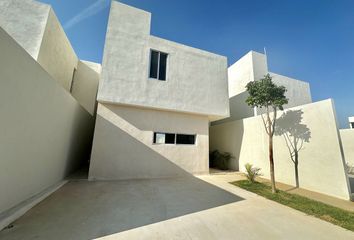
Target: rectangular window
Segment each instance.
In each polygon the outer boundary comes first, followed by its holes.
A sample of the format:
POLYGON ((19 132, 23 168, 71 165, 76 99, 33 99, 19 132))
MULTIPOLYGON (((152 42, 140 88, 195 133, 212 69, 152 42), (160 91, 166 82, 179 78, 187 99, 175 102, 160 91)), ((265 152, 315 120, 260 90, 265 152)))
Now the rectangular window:
POLYGON ((155 132, 153 136, 153 143, 156 144, 179 144, 194 145, 195 143, 196 135, 182 134, 167 133, 155 132))
POLYGON ((158 144, 175 144, 175 134, 167 133, 157 133, 155 132, 154 134, 154 138, 153 143, 158 144))
POLYGON ((151 49, 150 56, 150 70, 149 77, 163 81, 167 80, 166 79, 166 78, 167 58, 168 54, 152 50, 151 49))
POLYGON ((351 123, 351 128, 354 129, 354 123, 351 123))
POLYGON ((195 144, 195 135, 181 134, 177 134, 176 143, 177 144, 191 144, 191 145, 195 144))

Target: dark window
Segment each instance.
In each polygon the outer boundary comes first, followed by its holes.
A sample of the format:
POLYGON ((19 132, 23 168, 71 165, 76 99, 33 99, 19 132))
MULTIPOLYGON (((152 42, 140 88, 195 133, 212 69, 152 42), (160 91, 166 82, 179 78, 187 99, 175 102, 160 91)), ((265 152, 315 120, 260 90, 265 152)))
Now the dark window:
POLYGON ((74 80, 76 72, 76 68, 74 68, 73 71, 72 75, 72 79, 70 87, 70 93, 72 93, 74 84, 74 80))
POLYGON ((175 144, 175 134, 166 133, 165 136, 165 144, 175 144))
POLYGON ((158 65, 159 57, 159 53, 155 51, 151 51, 150 68, 150 78, 157 78, 158 76, 158 65))
POLYGON ((153 139, 153 143, 156 144, 185 144, 194 145, 195 143, 195 141, 196 135, 180 134, 168 133, 154 132, 153 139))
POLYGON ((351 123, 351 126, 354 130, 354 123, 351 123))
POLYGON ((179 144, 195 144, 195 135, 179 134, 177 134, 176 143, 179 144))
POLYGON ((160 58, 159 75, 159 80, 166 80, 166 74, 167 58, 167 54, 163 53, 160 53, 160 58))
POLYGON ((167 58, 168 54, 152 50, 151 49, 150 60, 150 70, 149 77, 164 81, 166 80, 166 76, 167 58))

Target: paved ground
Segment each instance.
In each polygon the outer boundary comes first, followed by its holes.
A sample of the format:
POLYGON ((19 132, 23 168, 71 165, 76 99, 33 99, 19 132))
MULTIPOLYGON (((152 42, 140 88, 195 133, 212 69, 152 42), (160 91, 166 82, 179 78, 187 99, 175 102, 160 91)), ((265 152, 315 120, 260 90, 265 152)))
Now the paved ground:
POLYGON ((69 182, 14 223, 14 227, 0 232, 0 239, 91 239, 95 238, 112 239, 260 239, 354 239, 354 233, 263 198, 226 183, 233 177, 222 175, 212 175, 196 178, 148 180, 138 181, 98 182, 76 181, 69 182))

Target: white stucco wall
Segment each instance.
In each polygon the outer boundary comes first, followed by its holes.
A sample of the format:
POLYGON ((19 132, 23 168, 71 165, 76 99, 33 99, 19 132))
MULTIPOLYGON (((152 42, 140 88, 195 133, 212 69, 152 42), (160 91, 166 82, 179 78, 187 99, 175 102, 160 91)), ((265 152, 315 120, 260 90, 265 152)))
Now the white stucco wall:
POLYGON ((210 125, 215 125, 226 122, 237 120, 254 116, 255 114, 254 108, 251 107, 246 104, 246 100, 249 95, 247 92, 243 92, 238 94, 231 97, 230 97, 229 101, 230 109, 230 117, 225 118, 217 121, 213 121, 210 125))
POLYGON ((66 91, 21 47, 0 27, 0 105, 1 119, 0 152, 1 165, 0 170, 0 213, 16 205, 60 181, 83 161, 88 160, 93 127, 93 117, 79 105, 73 97, 66 91))
POLYGON ((44 33, 50 9, 50 6, 33 0, 0 0, 0 26, 22 46, 34 59, 37 59, 39 53, 43 35, 44 33))
MULTIPOLYGON (((289 108, 306 104, 311 103, 312 101, 309 83, 274 73, 268 71, 267 59, 265 55, 254 51, 251 51, 239 60, 228 68, 228 75, 230 103, 230 119, 234 119, 240 116, 250 117, 249 113, 249 108, 246 106, 241 106, 241 104, 247 105, 242 98, 243 103, 232 104, 233 98, 235 102, 243 96, 242 94, 246 91, 246 86, 249 82, 261 79, 265 75, 269 73, 273 79, 274 83, 285 86, 287 90, 285 95, 289 99, 289 103, 283 107, 285 108, 289 108), (244 111, 241 114, 240 111, 244 111)), ((263 109, 257 109, 257 114, 265 113, 263 109)))
MULTIPOLYGON (((284 108, 289 108, 298 106, 310 103, 312 103, 312 100, 310 88, 310 84, 307 82, 302 81, 292 78, 281 75, 275 73, 269 72, 270 75, 275 84, 279 85, 278 86, 282 85, 282 86, 286 87, 287 91, 285 94, 289 101, 287 102, 289 103, 284 106, 284 108)), ((257 112, 261 112, 263 111, 259 111, 257 112)))
POLYGON ((89 179, 93 180, 118 179, 132 179, 155 178, 183 176, 189 173, 207 173, 209 169, 208 155, 209 151, 208 132, 208 117, 206 116, 188 114, 122 106, 105 104, 98 103, 98 107, 89 175, 89 179), (179 145, 153 144, 153 132, 181 133, 186 134, 197 134, 196 145, 179 145))
POLYGON ((66 35, 53 10, 51 8, 50 10, 47 22, 40 49, 37 61, 44 69, 68 91, 70 91, 70 89, 73 77, 73 72, 76 67, 77 69, 78 59, 66 35))
POLYGON ((102 81, 99 88, 98 101, 109 103, 116 103, 167 110, 185 112, 208 115, 212 118, 218 118, 228 116, 229 112, 227 90, 227 61, 226 57, 221 56, 155 37, 150 35, 150 24, 151 14, 147 12, 113 1, 110 14, 102 67, 102 81), (161 81, 149 79, 150 49, 161 51, 168 54, 167 73, 167 81, 161 81))
MULTIPOLYGON (((289 109, 293 111, 299 110, 303 112, 300 117, 301 121, 311 132, 311 136, 308 143, 304 142, 303 149, 299 151, 299 177, 300 187, 306 189, 349 200, 349 187, 340 145, 339 136, 332 100, 326 100, 289 109)), ((265 178, 269 178, 268 141, 260 115, 242 120, 228 122, 210 127, 210 150, 217 150, 230 152, 236 157, 230 166, 245 172, 244 166, 247 162, 251 163, 255 166, 261 168, 265 178)), ((294 165, 291 160, 290 155, 283 136, 274 136, 274 143, 275 176, 277 181, 295 186, 294 165)), ((285 125, 291 126, 292 117, 285 125)))
POLYGON ((68 91, 70 90, 74 68, 77 68, 78 59, 65 33, 52 8, 46 4, 32 0, 2 0, 0 3, 0 26, 22 46, 46 71, 68 91))
POLYGON ((95 115, 96 105, 96 99, 99 81, 101 70, 101 66, 100 64, 84 61, 79 61, 76 73, 75 74, 72 90, 72 95, 91 115, 95 115))
POLYGON ((354 172, 354 129, 341 129, 340 132, 344 154, 345 160, 348 165, 352 170, 353 174, 354 172))
POLYGON ((247 83, 256 80, 258 80, 268 73, 267 59, 265 55, 254 51, 250 51, 240 59, 233 64, 228 68, 228 84, 229 96, 230 98, 243 92, 246 91, 246 87, 247 83))

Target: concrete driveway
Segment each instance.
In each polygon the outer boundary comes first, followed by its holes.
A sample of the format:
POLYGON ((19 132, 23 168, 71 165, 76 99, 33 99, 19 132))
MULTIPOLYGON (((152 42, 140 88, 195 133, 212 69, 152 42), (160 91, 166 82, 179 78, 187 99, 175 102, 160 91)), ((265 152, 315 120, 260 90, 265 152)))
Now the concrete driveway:
POLYGON ((92 239, 96 238, 109 239, 273 239, 354 239, 354 233, 263 198, 228 184, 228 181, 235 180, 232 176, 217 175, 174 179, 138 180, 130 181, 104 182, 71 181, 35 207, 14 223, 14 227, 0 232, 0 239, 92 239))

